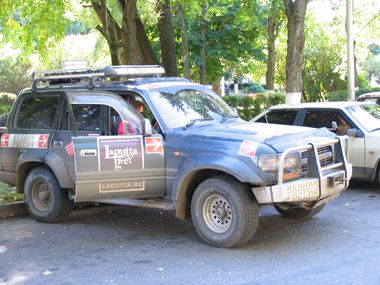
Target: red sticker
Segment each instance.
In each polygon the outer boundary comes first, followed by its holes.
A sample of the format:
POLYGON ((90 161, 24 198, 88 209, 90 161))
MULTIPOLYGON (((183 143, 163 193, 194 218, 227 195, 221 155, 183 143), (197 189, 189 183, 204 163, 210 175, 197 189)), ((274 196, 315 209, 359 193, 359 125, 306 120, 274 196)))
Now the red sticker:
POLYGON ((238 154, 241 155, 249 157, 254 157, 256 153, 256 151, 260 143, 246 140, 244 140, 241 145, 238 154))
POLYGON ((145 139, 146 149, 146 153, 162 153, 163 151, 162 141, 161 137, 146 137, 145 139))
POLYGON ((65 146, 66 152, 69 157, 73 156, 74 152, 74 146, 72 141, 65 146))
POLYGON ((9 145, 9 136, 11 135, 7 134, 3 134, 1 137, 1 147, 8 147, 9 145))
POLYGON ((38 144, 38 148, 47 148, 47 144, 49 135, 39 135, 38 144))

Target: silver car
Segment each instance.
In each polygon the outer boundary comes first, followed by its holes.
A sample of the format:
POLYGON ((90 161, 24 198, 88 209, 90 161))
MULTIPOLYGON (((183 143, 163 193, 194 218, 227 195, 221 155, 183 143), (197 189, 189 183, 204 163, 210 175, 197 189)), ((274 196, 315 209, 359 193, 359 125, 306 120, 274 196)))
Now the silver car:
POLYGON ((353 178, 361 179, 380 183, 380 169, 379 165, 380 157, 380 106, 372 102, 318 102, 316 103, 304 103, 292 105, 280 105, 272 107, 255 117, 251 121, 266 123, 282 124, 304 126, 318 128, 325 127, 339 135, 347 135, 349 138, 349 160, 353 165, 353 178))

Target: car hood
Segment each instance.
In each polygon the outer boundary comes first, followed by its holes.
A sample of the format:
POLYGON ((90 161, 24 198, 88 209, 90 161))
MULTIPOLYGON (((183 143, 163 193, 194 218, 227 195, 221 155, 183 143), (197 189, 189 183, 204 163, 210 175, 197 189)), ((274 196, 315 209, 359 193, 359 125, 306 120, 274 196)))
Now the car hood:
POLYGON ((337 136, 325 128, 318 129, 305 127, 261 123, 247 122, 238 120, 240 121, 229 123, 222 123, 193 126, 186 130, 187 134, 194 137, 205 136, 209 138, 231 140, 237 140, 242 141, 246 140, 253 141, 268 145, 278 152, 282 152, 288 148, 307 144, 313 142, 313 143, 320 142, 327 139, 331 139, 337 136))

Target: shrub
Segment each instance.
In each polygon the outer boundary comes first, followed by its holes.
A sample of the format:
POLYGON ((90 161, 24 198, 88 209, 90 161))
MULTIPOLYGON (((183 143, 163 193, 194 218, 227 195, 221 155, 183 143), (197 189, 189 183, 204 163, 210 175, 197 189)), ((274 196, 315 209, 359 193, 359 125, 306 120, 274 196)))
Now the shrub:
POLYGON ((252 96, 226 96, 222 98, 231 106, 236 108, 240 117, 243 119, 248 121, 266 109, 274 105, 281 104, 285 102, 285 94, 279 93, 259 93, 261 94, 256 94, 252 96))
POLYGON ((250 85, 245 88, 244 87, 244 92, 247 93, 264 93, 266 91, 261 85, 255 84, 250 84, 250 85))
POLYGON ((12 106, 12 105, 16 98, 16 95, 11 93, 1 93, 0 91, 0 115, 4 113, 9 112, 12 106))
MULTIPOLYGON (((346 90, 336 90, 338 91, 333 91, 328 93, 327 96, 327 100, 330 101, 347 101, 348 99, 348 91, 346 90)), ((380 91, 380 87, 376 87, 372 88, 363 88, 355 91, 355 97, 357 97, 360 95, 371 92, 376 92, 380 91)))
POLYGON ((347 101, 348 97, 348 91, 346 90, 338 90, 330 92, 329 92, 326 97, 328 101, 347 101))

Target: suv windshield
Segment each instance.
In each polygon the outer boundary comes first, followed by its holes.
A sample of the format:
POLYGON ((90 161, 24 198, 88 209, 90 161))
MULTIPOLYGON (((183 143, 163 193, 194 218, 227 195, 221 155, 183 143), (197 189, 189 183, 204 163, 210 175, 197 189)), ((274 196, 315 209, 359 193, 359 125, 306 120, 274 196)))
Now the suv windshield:
POLYGON ((168 128, 175 128, 193 125, 195 122, 216 120, 221 121, 226 118, 235 117, 237 116, 230 107, 221 99, 218 96, 211 93, 190 89, 180 90, 180 91, 171 93, 171 92, 167 90, 159 92, 157 91, 150 92, 150 97, 168 128))
POLYGON ((370 132, 375 130, 380 129, 380 106, 376 104, 368 104, 364 105, 355 105, 347 107, 346 108, 347 111, 363 126, 366 130, 370 132))

